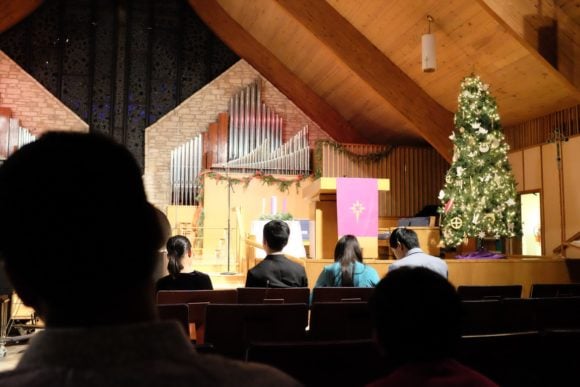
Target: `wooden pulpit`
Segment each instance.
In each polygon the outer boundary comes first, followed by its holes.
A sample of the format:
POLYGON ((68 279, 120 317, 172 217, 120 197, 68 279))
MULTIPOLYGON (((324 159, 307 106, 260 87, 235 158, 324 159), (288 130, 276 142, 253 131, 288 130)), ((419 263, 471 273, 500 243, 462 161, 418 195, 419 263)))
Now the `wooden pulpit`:
MULTIPOLYGON (((334 254, 334 249, 338 239, 337 222, 336 183, 336 178, 322 177, 315 181, 303 190, 303 196, 311 200, 310 209, 310 219, 314 220, 315 226, 314 238, 311 238, 310 256, 317 259, 332 259, 334 254)), ((359 238, 359 243, 363 252, 364 258, 378 258, 378 239, 376 235, 374 238, 359 238)), ((389 191, 390 187, 390 183, 389 179, 378 179, 378 191, 389 191)))

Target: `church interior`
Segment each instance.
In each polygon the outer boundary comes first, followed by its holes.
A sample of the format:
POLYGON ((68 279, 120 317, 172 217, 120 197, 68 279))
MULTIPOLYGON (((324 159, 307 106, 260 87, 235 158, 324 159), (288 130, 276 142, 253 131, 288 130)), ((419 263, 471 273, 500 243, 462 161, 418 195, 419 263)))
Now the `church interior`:
MULTIPOLYGON (((156 207, 166 238, 181 234, 191 240, 191 256, 185 268, 210 274, 214 289, 227 298, 246 284, 246 273, 265 258, 261 229, 272 218, 288 222, 291 236, 284 252, 305 269, 311 293, 324 266, 334 263, 334 246, 341 235, 339 181, 351 179, 355 191, 357 179, 376 180, 376 209, 348 207, 357 217, 372 213, 373 235, 359 236, 364 262, 384 277, 396 259, 389 245, 389 234, 399 226, 416 231, 422 251, 446 261, 449 281, 456 287, 518 286, 514 298, 532 300, 535 284, 563 285, 573 289, 580 280, 580 184, 576 168, 580 163, 580 3, 575 0, 479 0, 475 1, 395 0, 384 1, 232 0, 169 0, 160 2, 139 0, 1 0, 0 5, 0 164, 23 146, 54 130, 103 133, 127 147, 140 165, 148 200, 156 207), (503 210, 487 209, 481 216, 461 207, 463 192, 495 186, 506 189, 514 187, 512 202, 518 221, 503 221, 501 232, 491 228, 503 210), (488 118, 492 126, 479 131, 498 131, 499 140, 473 146, 474 153, 462 158, 465 112, 488 118), (477 173, 486 173, 483 162, 500 148, 506 157, 505 182, 490 183, 493 177, 465 176, 464 162, 482 160, 477 173), (465 103, 472 95, 465 85, 466 79, 477 79, 489 106, 465 103), (451 191, 459 196, 448 200, 451 191)), ((3 317, 22 322, 35 313, 2 289, 8 295, 3 317)), ((161 249, 156 278, 167 275, 167 254, 161 249)), ((213 333, 200 331, 190 319, 185 323, 193 338, 213 333)), ((502 379, 509 371, 494 369, 502 379)), ((474 207, 481 194, 466 205, 474 207)), ((316 346, 302 349, 316 354, 316 346)), ((518 343, 530 344, 518 335, 518 343)))

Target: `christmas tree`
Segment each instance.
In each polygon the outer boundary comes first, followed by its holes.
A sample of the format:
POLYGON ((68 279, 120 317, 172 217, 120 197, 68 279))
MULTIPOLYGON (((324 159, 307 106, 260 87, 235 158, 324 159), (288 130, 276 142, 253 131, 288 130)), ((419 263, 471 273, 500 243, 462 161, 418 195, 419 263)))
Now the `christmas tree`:
POLYGON ((478 76, 472 75, 465 78, 461 84, 461 89, 458 99, 458 110, 454 117, 454 132, 450 137, 454 145, 452 163, 446 175, 444 188, 440 191, 439 198, 442 204, 440 211, 442 215, 442 241, 446 247, 455 247, 469 237, 482 239, 489 238, 513 237, 521 234, 521 211, 514 178, 507 156, 509 146, 505 141, 495 99, 490 95, 488 84, 483 84, 478 76))

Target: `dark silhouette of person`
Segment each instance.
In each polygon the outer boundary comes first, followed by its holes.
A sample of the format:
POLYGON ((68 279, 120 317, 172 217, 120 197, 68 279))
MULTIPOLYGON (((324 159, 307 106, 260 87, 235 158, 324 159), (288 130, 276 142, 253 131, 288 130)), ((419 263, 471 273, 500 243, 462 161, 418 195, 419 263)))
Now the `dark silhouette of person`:
POLYGON ((429 269, 422 267, 403 267, 389 273, 379 283, 370 301, 371 312, 373 316, 377 341, 394 370, 384 378, 369 385, 374 387, 385 386, 498 386, 484 376, 455 360, 454 355, 461 336, 461 303, 454 287, 444 277, 429 269))
POLYGON ((246 281, 246 287, 271 287, 275 288, 296 287, 307 287, 308 283, 306 273, 304 267, 297 263, 291 261, 281 252, 288 242, 290 231, 289 227, 285 222, 277 220, 273 220, 265 224, 263 231, 263 245, 267 255, 264 260, 248 271, 246 281))
POLYGON ((345 235, 339 239, 335 247, 334 254, 334 263, 324 267, 317 280, 315 287, 374 287, 379 281, 379 277, 377 271, 373 268, 364 264, 361 250, 357 238, 352 235, 345 235))
POLYGON ((45 322, 46 330, 36 333, 15 369, 0 374, 0 385, 13 386, 172 386, 245 384, 250 385, 295 385, 295 381, 277 370, 259 365, 248 365, 219 357, 198 355, 176 321, 158 322, 154 298, 153 272, 163 240, 157 214, 147 200, 138 165, 128 150, 111 139, 96 135, 53 131, 16 151, 0 168, 0 256, 4 260, 6 271, 17 293, 25 304, 32 307, 45 322))
POLYGON ((156 290, 213 290, 211 279, 207 274, 195 270, 189 273, 181 273, 184 268, 183 261, 186 256, 191 257, 191 243, 187 237, 181 235, 177 235, 168 239, 166 245, 168 261, 167 268, 169 275, 163 277, 158 280, 156 284, 156 290))

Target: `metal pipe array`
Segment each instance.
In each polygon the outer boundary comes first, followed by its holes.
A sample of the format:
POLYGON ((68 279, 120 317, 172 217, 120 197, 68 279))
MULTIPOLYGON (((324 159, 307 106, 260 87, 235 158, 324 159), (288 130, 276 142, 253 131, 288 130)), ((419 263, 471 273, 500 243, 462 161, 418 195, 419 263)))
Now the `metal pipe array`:
POLYGON ((29 130, 25 128, 20 126, 20 119, 10 118, 9 123, 8 142, 8 148, 10 153, 10 149, 18 149, 27 144, 36 140, 36 136, 32 135, 29 130), (9 134, 11 133, 17 134, 16 144, 10 144, 11 139, 15 139, 9 134))
POLYGON ((249 154, 262 144, 266 139, 270 139, 274 148, 279 147, 282 143, 282 130, 283 122, 281 117, 277 115, 274 111, 261 102, 261 97, 259 83, 258 79, 247 87, 232 97, 229 104, 229 122, 227 160, 234 160, 249 154))
POLYGON ((230 99, 229 109, 230 113, 229 119, 227 163, 215 163, 211 168, 230 168, 241 171, 250 170, 259 170, 282 174, 308 174, 310 170, 310 156, 308 140, 308 128, 305 127, 286 143, 282 144, 282 137, 283 119, 261 101, 260 81, 256 80, 251 84, 230 99))
POLYGON ((281 174, 310 174, 310 152, 308 138, 308 126, 306 126, 297 133, 286 143, 278 145, 277 141, 267 138, 257 147, 248 154, 226 163, 214 164, 211 168, 220 168, 244 172, 247 170, 253 171, 260 170, 266 172, 281 174))
POLYGON ((203 137, 199 133, 197 136, 171 151, 170 171, 171 183, 171 203, 174 205, 193 205, 198 194, 198 177, 202 168, 203 144, 203 137))

